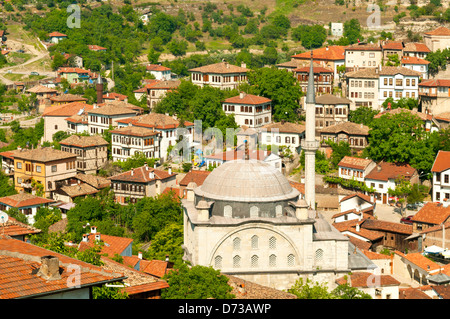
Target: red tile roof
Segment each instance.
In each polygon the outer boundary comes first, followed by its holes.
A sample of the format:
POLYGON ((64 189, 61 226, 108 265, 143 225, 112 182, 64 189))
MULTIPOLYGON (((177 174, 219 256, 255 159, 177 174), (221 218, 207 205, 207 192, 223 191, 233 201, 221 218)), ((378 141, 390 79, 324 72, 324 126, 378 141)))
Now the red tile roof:
POLYGON ((428 272, 430 272, 438 270, 442 267, 428 258, 424 256, 420 253, 411 253, 405 254, 398 251, 395 251, 395 255, 396 254, 407 260, 415 265, 428 272))
POLYGON ((441 26, 434 30, 424 33, 426 35, 446 36, 450 36, 450 29, 449 29, 445 27, 441 26))
POLYGON ((195 72, 206 73, 219 74, 240 73, 245 73, 249 71, 249 69, 231 64, 227 62, 222 62, 218 63, 195 68, 189 70, 189 72, 195 72))
POLYGON ((120 273, 112 272, 85 262, 21 241, 3 235, 0 239, 0 299, 28 298, 47 295, 74 289, 67 286, 73 271, 67 269, 68 265, 76 265, 80 266, 80 286, 84 287, 122 280, 126 278, 120 273), (37 271, 41 266, 41 257, 52 256, 59 258, 59 263, 61 279, 47 280, 37 275, 37 271))
POLYGON ((428 202, 416 213, 412 219, 413 222, 421 222, 429 224, 433 224, 438 225, 445 222, 449 219, 450 215, 450 206, 446 207, 440 203, 428 202))
POLYGON ((151 181, 158 180, 162 180, 170 178, 175 176, 178 174, 174 173, 170 174, 166 171, 155 169, 150 167, 142 166, 143 167, 136 168, 108 178, 112 181, 125 181, 143 183, 147 183, 151 181), (155 173, 153 178, 149 177, 151 172, 155 173))
POLYGON ((386 42, 386 43, 382 45, 382 48, 386 50, 403 50, 403 42, 389 41, 386 42))
POLYGON ((420 58, 408 56, 403 56, 401 60, 401 64, 417 64, 421 65, 425 64, 429 64, 430 62, 426 60, 420 58))
POLYGON ((241 95, 240 95, 228 98, 229 99, 224 100, 224 103, 242 104, 251 105, 257 105, 271 102, 271 100, 267 98, 250 94, 244 94, 241 98, 241 95))
POLYGON ((382 49, 380 45, 376 44, 361 44, 357 43, 359 44, 354 44, 349 46, 345 48, 345 51, 382 51, 382 49))
POLYGON ((22 223, 18 221, 14 218, 13 217, 9 217, 7 222, 4 224, 0 226, 1 230, 0 235, 4 235, 13 237, 16 236, 20 236, 32 234, 36 234, 41 232, 41 230, 31 226, 22 223))
POLYGON ((414 300, 419 299, 432 299, 431 297, 424 292, 416 288, 400 288, 399 291, 399 299, 403 300, 414 299, 414 300))
POLYGON ((392 233, 397 233, 407 235, 411 235, 413 230, 413 226, 411 225, 404 224, 391 222, 381 220, 371 219, 367 219, 369 220, 365 220, 362 224, 361 227, 366 229, 380 231, 386 231, 392 233))
POLYGON ((431 50, 423 43, 406 43, 405 45, 404 52, 431 52, 431 50))
POLYGON ((141 261, 141 271, 160 278, 162 277, 173 269, 173 264, 169 262, 158 260, 150 260, 148 261, 141 261), (145 262, 143 263, 144 267, 142 267, 142 262, 145 262))
MULTIPOLYGON (((126 119, 119 120, 116 122, 129 125, 130 123, 134 126, 138 126, 143 127, 159 129, 173 129, 179 127, 180 121, 170 116, 164 114, 154 113, 150 113, 148 114, 142 115, 126 119)), ((184 125, 187 127, 195 125, 193 123, 185 120, 184 125)))
POLYGON ((360 193, 356 193, 349 195, 341 199, 340 202, 342 202, 352 198, 356 196, 365 201, 371 204, 373 204, 373 203, 370 198, 370 196, 360 193))
POLYGON ((197 184, 197 186, 201 186, 206 178, 211 172, 209 171, 192 170, 185 175, 183 179, 179 182, 180 186, 186 186, 191 182, 193 182, 197 184))
POLYGON ((86 234, 88 238, 87 242, 84 241, 80 242, 79 251, 82 251, 94 246, 96 242, 95 236, 100 234, 100 240, 106 244, 102 246, 101 254, 106 254, 110 257, 114 257, 115 254, 123 255, 122 254, 126 248, 127 249, 132 243, 134 239, 128 238, 108 235, 97 232, 98 233, 94 233, 86 234))
MULTIPOLYGON (((350 283, 344 276, 335 280, 338 285, 342 285, 348 283, 353 287, 362 288, 369 288, 373 282, 373 278, 374 274, 367 272, 356 272, 346 276, 350 276, 350 283)), ((400 286, 401 283, 390 275, 377 275, 377 279, 379 279, 379 284, 381 287, 392 286, 400 286)))
POLYGON ((419 82, 419 86, 430 87, 450 87, 450 79, 433 79, 431 80, 424 81, 420 83, 419 82))
POLYGON ((431 171, 434 172, 441 172, 450 169, 450 151, 445 151, 439 150, 432 167, 431 171))
MULTIPOLYGON (((333 73, 333 70, 326 68, 318 66, 313 66, 313 72, 314 74, 325 73, 333 73)), ((300 68, 294 69, 294 72, 299 73, 309 73, 310 69, 310 66, 306 66, 300 68)))
POLYGON ((118 100, 123 101, 129 97, 127 96, 119 93, 113 92, 108 92, 102 96, 104 100, 118 100))
POLYGON ((93 105, 87 104, 84 102, 74 102, 70 103, 51 106, 44 109, 43 116, 62 116, 69 117, 75 115, 79 112, 84 109, 85 111, 93 109, 93 105))
POLYGON ((47 35, 50 37, 66 37, 68 36, 62 33, 58 32, 54 31, 56 32, 53 32, 47 35))
POLYGON ((96 51, 103 50, 107 50, 106 48, 96 45, 88 45, 88 48, 91 50, 96 51))
POLYGON ((79 74, 80 73, 90 73, 90 71, 88 70, 83 69, 75 67, 61 67, 56 71, 59 73, 75 73, 79 74))
POLYGON ((384 162, 380 162, 366 177, 366 179, 370 179, 384 181, 388 181, 388 179, 396 179, 401 177, 405 177, 406 179, 410 179, 417 171, 408 164, 399 164, 384 162))
POLYGON ((170 71, 171 69, 167 67, 157 64, 150 64, 146 66, 146 70, 149 71, 170 71))
POLYGON ((368 159, 360 158, 349 156, 344 156, 337 166, 342 167, 344 167, 358 169, 362 170, 366 169, 369 164, 373 162, 372 160, 368 159))
POLYGON ((27 193, 21 193, 17 194, 3 197, 0 198, 0 203, 2 203, 6 205, 11 207, 15 207, 19 208, 32 206, 43 205, 55 202, 55 201, 50 199, 44 198, 27 193))
MULTIPOLYGON (((313 59, 316 60, 328 60, 332 61, 339 60, 344 60, 345 58, 345 46, 328 46, 326 47, 313 50, 313 59)), ((291 56, 293 57, 291 58, 300 59, 305 59, 310 60, 311 56, 310 50, 306 52, 291 56)))

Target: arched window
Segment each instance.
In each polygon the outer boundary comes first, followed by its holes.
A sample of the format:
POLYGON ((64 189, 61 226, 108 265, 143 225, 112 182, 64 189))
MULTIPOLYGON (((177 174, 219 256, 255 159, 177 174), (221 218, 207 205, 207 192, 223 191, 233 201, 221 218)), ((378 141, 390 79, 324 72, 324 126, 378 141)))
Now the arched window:
POLYGON ((251 245, 252 249, 258 249, 258 243, 259 239, 258 236, 255 235, 251 237, 251 245))
POLYGON ((269 256, 269 267, 276 267, 276 259, 277 259, 275 254, 273 254, 269 256))
POLYGON ((236 268, 240 268, 241 262, 241 257, 238 255, 237 255, 233 257, 233 267, 236 268))
POLYGON ((259 208, 255 206, 251 206, 253 207, 250 207, 250 217, 253 218, 258 217, 259 215, 259 208))
POLYGON ((269 238, 269 249, 276 249, 276 241, 277 241, 275 237, 274 238, 273 236, 269 238))
POLYGON ((222 260, 223 260, 221 256, 219 256, 219 255, 215 257, 214 262, 214 267, 217 269, 221 269, 222 267, 222 260))
POLYGON ((251 267, 253 268, 257 268, 259 263, 259 257, 257 255, 253 255, 251 258, 251 267))
POLYGON ((295 256, 293 254, 289 254, 287 257, 287 265, 291 267, 295 265, 295 256))
POLYGON ((241 243, 241 239, 237 237, 233 239, 233 249, 236 250, 240 250, 241 243))
POLYGON ((232 207, 230 205, 226 205, 224 208, 224 217, 232 217, 232 207))

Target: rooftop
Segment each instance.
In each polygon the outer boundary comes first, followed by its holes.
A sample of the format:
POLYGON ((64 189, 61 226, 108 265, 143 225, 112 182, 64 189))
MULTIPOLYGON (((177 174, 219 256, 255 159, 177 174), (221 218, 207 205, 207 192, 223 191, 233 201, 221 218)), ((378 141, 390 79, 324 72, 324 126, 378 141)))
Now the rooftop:
POLYGON ((123 181, 130 182, 147 183, 156 180, 162 180, 173 177, 178 174, 174 173, 170 174, 166 171, 155 169, 144 165, 144 166, 127 171, 113 176, 108 178, 109 180, 114 181, 123 181), (153 173, 153 178, 151 173, 153 173))
POLYGON ((7 222, 1 225, 1 235, 10 236, 12 237, 17 236, 21 236, 31 234, 36 234, 41 232, 41 230, 36 228, 29 225, 27 225, 18 221, 14 218, 13 217, 9 217, 7 222))
POLYGON ((194 182, 197 186, 201 186, 206 178, 211 172, 209 171, 191 170, 193 171, 188 172, 183 179, 179 182, 180 186, 187 186, 189 183, 194 182))
POLYGON ((278 130, 278 132, 283 133, 292 133, 303 134, 305 131, 305 125, 303 124, 294 123, 290 122, 286 122, 282 121, 283 122, 277 122, 268 124, 263 126, 262 129, 264 129, 268 131, 266 132, 270 132, 273 130, 278 130))
POLYGON ((146 70, 149 71, 170 71, 171 69, 167 67, 163 66, 159 64, 149 64, 146 66, 146 70))
POLYGON ((127 136, 145 137, 152 136, 160 134, 160 132, 158 131, 153 131, 152 129, 144 127, 132 126, 127 126, 116 129, 110 131, 111 134, 115 134, 127 136))
POLYGON ((45 108, 43 115, 44 117, 49 116, 61 116, 70 117, 76 115, 83 110, 86 111, 93 109, 93 106, 84 102, 74 102, 65 104, 57 105, 56 105, 45 108))
POLYGON ((428 202, 416 213, 412 219, 413 222, 423 222, 423 223, 439 225, 447 221, 450 216, 450 205, 446 208, 442 203, 428 202))
MULTIPOLYGON (((150 113, 146 114, 127 119, 119 120, 116 122, 124 124, 131 124, 134 126, 138 126, 150 128, 161 129, 171 129, 179 127, 180 121, 177 119, 167 115, 158 113, 150 113)), ((184 125, 187 126, 193 126, 194 124, 185 120, 184 125)))
POLYGON ((60 144, 79 147, 83 148, 90 147, 99 146, 103 146, 108 145, 108 142, 102 137, 98 135, 86 136, 85 136, 72 135, 67 138, 61 141, 60 140, 60 144))
POLYGON ((42 85, 37 85, 27 90, 27 92, 32 93, 56 93, 57 91, 57 90, 50 88, 47 87, 42 85))
POLYGON ((447 151, 439 150, 432 167, 431 171, 434 172, 441 172, 450 169, 450 151, 447 151))
POLYGON ((231 64, 227 62, 219 62, 221 63, 212 64, 204 66, 191 69, 188 71, 191 72, 212 73, 217 74, 238 73, 245 73, 249 71, 249 69, 231 64))
POLYGON ((344 122, 340 123, 323 128, 320 132, 323 133, 332 133, 337 134, 341 132, 345 132, 349 135, 368 135, 369 133, 369 127, 362 124, 359 124, 351 122, 344 122))
POLYGON ((267 98, 260 96, 249 94, 244 93, 224 100, 223 103, 243 104, 250 105, 258 105, 271 102, 271 100, 267 98))
POLYGON ((424 33, 425 35, 438 36, 450 36, 450 29, 447 28, 443 26, 439 27, 438 28, 428 32, 424 33))
POLYGON ((406 43, 404 48, 404 52, 425 52, 427 53, 432 51, 423 43, 417 43, 411 42, 413 43, 406 43))
POLYGON ((331 94, 322 94, 324 95, 317 96, 316 99, 316 104, 327 105, 331 105, 346 104, 350 105, 352 102, 352 101, 346 98, 339 97, 331 94))
POLYGON ((403 56, 401 60, 401 64, 420 64, 418 65, 430 64, 430 62, 424 59, 419 58, 410 56, 403 56))
POLYGON ((2 203, 6 205, 11 207, 15 207, 19 208, 39 205, 43 205, 54 202, 54 200, 49 199, 30 194, 29 193, 21 192, 21 193, 13 195, 2 197, 0 199, 0 203, 2 203))
POLYGON ((385 162, 380 162, 366 177, 366 179, 378 180, 383 181, 387 181, 390 179, 396 179, 402 177, 409 179, 415 174, 417 173, 414 168, 407 164, 400 164, 385 162))
POLYGON ((142 113, 142 108, 133 105, 119 100, 115 100, 110 102, 99 104, 97 108, 93 108, 88 111, 88 114, 92 114, 107 115, 107 116, 114 115, 124 115, 131 114, 135 115, 141 113, 142 113))
MULTIPOLYGON (((345 46, 329 46, 325 47, 312 50, 313 54, 313 60, 324 60, 329 61, 344 60, 345 58, 345 46)), ((300 59, 305 59, 309 60, 311 59, 311 55, 310 50, 306 52, 291 56, 293 57, 291 58, 300 59)))
POLYGON ((59 150, 48 147, 43 148, 39 148, 30 150, 26 149, 22 149, 21 151, 15 153, 15 159, 20 159, 29 160, 35 162, 48 162, 67 159, 76 159, 77 155, 72 153, 59 150))
POLYGON ((344 156, 340 162, 339 162, 338 166, 343 167, 358 169, 362 170, 366 169, 369 164, 373 162, 371 159, 360 158, 349 156, 344 156))
MULTIPOLYGON (((341 277, 336 279, 336 283, 340 285, 348 283, 351 287, 362 288, 369 288, 370 278, 375 274, 368 272, 357 272, 350 274, 350 283, 345 277, 341 277)), ((390 275, 378 275, 379 283, 380 287, 395 286, 400 286, 401 283, 390 275)))

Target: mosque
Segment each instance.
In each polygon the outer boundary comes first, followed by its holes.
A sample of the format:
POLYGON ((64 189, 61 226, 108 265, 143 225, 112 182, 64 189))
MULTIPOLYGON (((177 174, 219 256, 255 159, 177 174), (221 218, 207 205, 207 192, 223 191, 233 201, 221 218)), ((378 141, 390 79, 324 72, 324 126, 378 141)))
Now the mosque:
POLYGON ((311 62, 308 92, 306 98, 306 136, 302 147, 305 151, 306 176, 305 187, 305 199, 300 199, 299 193, 277 169, 263 162, 249 159, 246 151, 244 158, 224 163, 212 172, 198 188, 193 182, 188 185, 186 198, 182 200, 184 211, 184 259, 195 265, 211 266, 225 273, 266 286, 284 290, 290 288, 300 277, 327 284, 331 288, 335 288, 335 279, 359 269, 367 270, 374 264, 353 246, 346 237, 329 224, 315 208, 315 152, 318 146, 314 135, 315 109, 313 74, 311 62))

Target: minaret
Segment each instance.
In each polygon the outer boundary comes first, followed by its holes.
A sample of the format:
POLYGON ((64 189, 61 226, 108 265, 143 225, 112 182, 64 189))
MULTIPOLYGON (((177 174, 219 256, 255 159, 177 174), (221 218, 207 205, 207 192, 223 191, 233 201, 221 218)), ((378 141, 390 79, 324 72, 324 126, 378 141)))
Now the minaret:
POLYGON ((103 83, 102 78, 99 72, 98 77, 98 78, 96 82, 97 100, 97 105, 103 103, 103 83))
POLYGON ((314 83, 313 60, 313 54, 311 50, 311 59, 309 76, 306 97, 305 101, 306 119, 305 139, 302 143, 302 148, 305 153, 305 199, 307 204, 310 208, 315 209, 315 154, 319 146, 319 144, 315 137, 315 96, 314 83))

